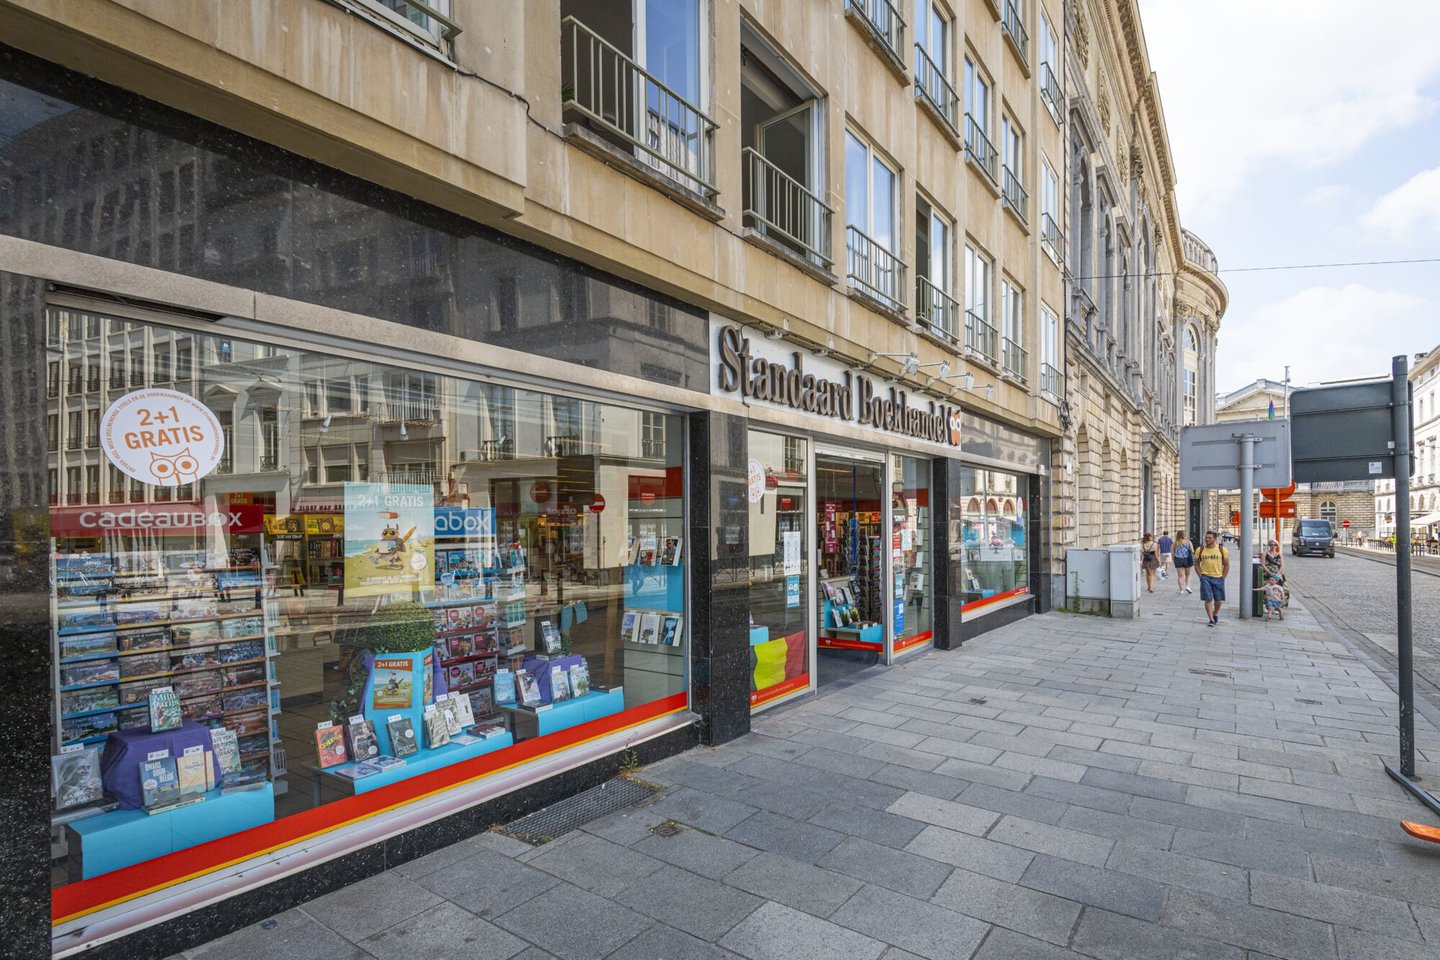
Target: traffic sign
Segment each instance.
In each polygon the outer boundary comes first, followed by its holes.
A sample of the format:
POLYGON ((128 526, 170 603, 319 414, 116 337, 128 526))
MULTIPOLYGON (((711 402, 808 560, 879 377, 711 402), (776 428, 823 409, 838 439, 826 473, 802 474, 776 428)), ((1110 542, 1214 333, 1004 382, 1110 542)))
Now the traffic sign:
POLYGON ((1278 502, 1266 500, 1259 503, 1259 517, 1263 519, 1290 519, 1297 517, 1297 504, 1292 501, 1284 501, 1278 502))
POLYGON ((1286 487, 1262 487, 1260 491, 1265 500, 1282 501, 1289 499, 1295 492, 1297 488, 1297 484, 1293 481, 1286 487))
POLYGON ((1243 441, 1253 442, 1250 484, 1274 487, 1291 481, 1289 420, 1280 419, 1231 422, 1183 427, 1181 434, 1181 487, 1186 490, 1225 489, 1243 489, 1246 485, 1242 479, 1243 441))
POLYGON ((597 492, 594 494, 594 498, 589 508, 593 512, 597 514, 601 513, 605 510, 606 502, 604 496, 597 492))
POLYGON ((1343 529, 1348 529, 1351 525, 1351 521, 1347 519, 1347 520, 1342 521, 1341 525, 1343 529))

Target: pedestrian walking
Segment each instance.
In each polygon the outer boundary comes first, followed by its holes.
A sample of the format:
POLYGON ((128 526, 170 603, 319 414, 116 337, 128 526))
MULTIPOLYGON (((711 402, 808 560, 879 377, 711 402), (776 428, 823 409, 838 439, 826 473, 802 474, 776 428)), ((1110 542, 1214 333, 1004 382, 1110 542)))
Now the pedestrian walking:
POLYGON ((1157 542, 1159 550, 1161 577, 1162 581, 1168 579, 1168 572, 1171 566, 1173 546, 1174 542, 1170 535, 1169 531, 1163 531, 1157 542))
POLYGON ((1176 572, 1177 592, 1189 594, 1194 592, 1191 586, 1195 548, 1185 531, 1180 531, 1174 541, 1172 550, 1173 554, 1173 562, 1176 572))
POLYGON ((1140 547, 1141 551, 1141 567, 1145 575, 1147 586, 1147 591, 1153 593, 1156 572, 1159 567, 1159 554, 1158 547, 1151 533, 1147 532, 1143 534, 1140 547))
POLYGON ((1204 544, 1196 553, 1196 571, 1199 575, 1201 599, 1207 613, 1208 625, 1215 627, 1218 623, 1218 618, 1225 599, 1225 583, 1230 567, 1229 550, 1217 543, 1216 531, 1207 531, 1204 538, 1204 544))

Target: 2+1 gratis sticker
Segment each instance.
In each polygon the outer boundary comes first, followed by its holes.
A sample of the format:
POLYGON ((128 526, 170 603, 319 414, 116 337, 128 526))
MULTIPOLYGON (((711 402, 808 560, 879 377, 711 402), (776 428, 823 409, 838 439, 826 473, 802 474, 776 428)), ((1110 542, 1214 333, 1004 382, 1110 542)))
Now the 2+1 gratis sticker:
POLYGON ((108 407, 101 420, 100 441, 102 450, 111 463, 132 479, 161 486, 176 486, 197 481, 213 472, 221 462, 225 440, 220 421, 209 408, 189 395, 166 389, 147 389, 126 394, 108 407))

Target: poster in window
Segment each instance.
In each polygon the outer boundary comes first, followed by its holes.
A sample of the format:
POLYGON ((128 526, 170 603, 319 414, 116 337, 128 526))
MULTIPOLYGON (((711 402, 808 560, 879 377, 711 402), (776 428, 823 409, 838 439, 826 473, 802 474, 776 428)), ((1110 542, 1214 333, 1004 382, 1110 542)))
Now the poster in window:
POLYGON ((371 483, 346 482, 344 486, 344 517, 345 589, 349 596, 408 595, 419 589, 432 590, 434 582, 434 496, 432 486, 419 484, 371 483))
MULTIPOLYGON (((373 682, 372 708, 377 710, 390 709, 409 709, 412 705, 413 696, 412 663, 410 659, 393 659, 377 658, 374 662, 372 678, 373 682)), ((428 680, 428 668, 426 674, 428 680)))
POLYGON ((798 576, 801 571, 801 533, 797 531, 786 531, 782 533, 783 545, 783 572, 787 577, 798 576))

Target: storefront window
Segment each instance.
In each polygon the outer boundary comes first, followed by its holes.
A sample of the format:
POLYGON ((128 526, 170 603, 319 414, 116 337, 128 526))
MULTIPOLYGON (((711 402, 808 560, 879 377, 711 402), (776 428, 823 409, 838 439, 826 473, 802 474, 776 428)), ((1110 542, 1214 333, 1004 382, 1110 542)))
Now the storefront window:
POLYGON ((751 431, 748 438, 750 459, 749 498, 751 705, 756 707, 810 686, 808 614, 809 579, 807 440, 751 431))
MULTIPOLYGON (((54 319, 105 323, 115 355, 147 358, 160 376, 167 356, 179 358, 174 383, 109 397, 97 446, 52 449, 54 704, 55 886, 80 883, 213 839, 258 827, 225 853, 229 862, 420 796, 410 778, 449 770, 424 784, 429 792, 545 753, 525 743, 550 737, 551 750, 685 707, 687 644, 682 417, 285 348, 58 310, 54 319), (102 465, 127 477, 129 496, 93 497, 102 465), (341 804, 324 820, 286 819, 329 804, 341 804)), ((50 361, 73 361, 94 345, 55 340, 50 361)), ((71 390, 48 401, 55 416, 82 401, 71 390)), ((776 630, 786 630, 783 589, 776 630)))
POLYGON ((961 486, 962 519, 961 523, 963 610, 977 609, 1029 592, 1026 534, 1026 504, 1021 476, 1004 472, 964 467, 961 486))
POLYGON ((817 597, 820 628, 816 646, 822 651, 819 680, 823 684, 870 662, 862 656, 884 654, 886 609, 890 594, 886 582, 884 506, 890 500, 884 489, 884 461, 841 454, 816 454, 817 542, 820 568, 817 572, 820 593, 817 597))
POLYGON ((897 455, 893 457, 892 525, 893 627, 893 651, 897 653, 929 641, 932 637, 933 614, 931 565, 932 561, 929 540, 931 526, 930 485, 931 467, 929 461, 897 455))

